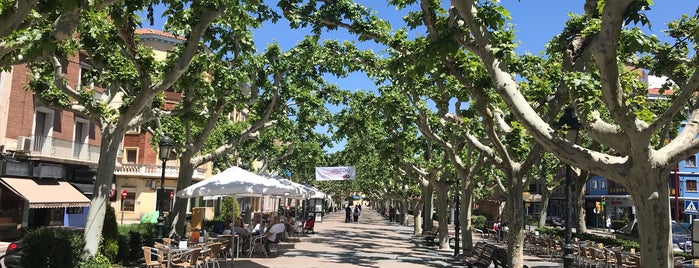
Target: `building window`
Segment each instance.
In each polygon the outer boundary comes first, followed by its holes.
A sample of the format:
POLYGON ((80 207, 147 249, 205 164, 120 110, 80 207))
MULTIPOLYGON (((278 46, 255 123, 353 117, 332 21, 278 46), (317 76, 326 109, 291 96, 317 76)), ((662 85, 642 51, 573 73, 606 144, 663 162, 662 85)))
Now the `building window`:
POLYGON ((122 210, 125 211, 135 211, 135 197, 136 195, 134 190, 130 190, 132 191, 127 191, 127 195, 125 199, 123 199, 123 206, 122 210))
POLYGON ((54 114, 52 110, 44 108, 37 108, 35 115, 35 122, 33 134, 34 135, 32 143, 33 145, 32 151, 39 152, 43 152, 44 145, 52 142, 48 140, 53 128, 54 114))
POLYGON ((597 180, 591 180, 590 183, 590 190, 592 190, 593 191, 598 189, 597 184, 597 180))
POLYGON ((138 160, 138 148, 124 148, 124 156, 123 163, 126 164, 136 164, 138 160))
POLYGON ((689 192, 697 192, 697 181, 695 180, 686 180, 686 191, 689 192))
POLYGON ((685 160, 685 167, 693 167, 693 168, 697 167, 696 164, 696 155, 692 155, 694 156, 691 156, 685 160))
POLYGON ((599 186, 600 190, 605 190, 607 188, 607 184, 605 180, 600 180, 599 182, 599 186))
POLYGON ((140 127, 138 126, 134 126, 136 127, 129 128, 126 133, 127 134, 140 134, 140 127))
POLYGON ((68 207, 66 210, 66 214, 82 214, 84 212, 84 208, 82 207, 68 207))

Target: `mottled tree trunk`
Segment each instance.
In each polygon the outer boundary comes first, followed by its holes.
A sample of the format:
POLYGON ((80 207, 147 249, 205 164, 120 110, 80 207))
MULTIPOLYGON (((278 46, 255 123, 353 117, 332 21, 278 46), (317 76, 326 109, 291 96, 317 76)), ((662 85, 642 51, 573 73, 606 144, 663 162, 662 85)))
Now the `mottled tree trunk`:
POLYGON ((639 242, 641 250, 641 267, 665 267, 669 268, 673 267, 673 257, 671 237, 669 195, 669 188, 666 171, 656 170, 633 170, 629 176, 635 178, 633 185, 625 186, 631 190, 631 195, 636 206, 636 210, 638 221, 639 242))
POLYGON ((461 235, 461 254, 472 251, 473 247, 473 231, 472 218, 473 192, 474 184, 468 182, 462 178, 461 183, 466 187, 462 187, 460 190, 461 197, 460 202, 460 214, 459 220, 462 232, 461 235))
MULTIPOLYGON (((187 198, 176 198, 174 205, 173 212, 167 222, 171 222, 171 226, 170 237, 175 233, 182 237, 184 236, 187 204, 189 199, 187 198)), ((188 151, 184 151, 179 157, 179 171, 178 176, 177 191, 184 189, 192 184, 192 177, 196 167, 191 162, 192 157, 193 159, 194 154, 188 151)))
POLYGON ((508 188, 507 197, 507 201, 505 205, 505 219, 508 225, 509 231, 506 237, 507 247, 509 259, 508 260, 508 267, 523 267, 523 253, 524 231, 523 233, 524 223, 523 218, 524 212, 523 208, 524 202, 522 193, 523 191, 523 187, 522 178, 518 177, 514 177, 509 181, 513 182, 508 188))
POLYGON ((120 143, 125 131, 119 130, 112 126, 109 126, 101 128, 101 139, 100 154, 97 172, 93 190, 93 197, 90 203, 84 233, 84 238, 85 242, 84 249, 84 259, 93 256, 97 253, 102 232, 104 219, 106 212, 106 207, 109 206, 109 194, 113 180, 116 161, 120 143))
POLYGON ((573 204, 577 211, 577 220, 578 226, 575 233, 582 234, 587 232, 586 223, 585 195, 585 188, 586 178, 576 178, 574 187, 571 194, 574 198, 573 199, 575 203, 573 204))
POLYGON ((434 187, 431 182, 429 186, 424 187, 423 192, 423 202, 424 206, 423 221, 424 222, 423 231, 429 231, 433 230, 433 201, 434 187))
POLYGON ((409 208, 411 207, 410 204, 409 200, 404 199, 402 200, 402 204, 403 210, 401 216, 401 220, 400 224, 404 226, 408 226, 408 216, 409 208))
POLYGON ((439 238, 438 244, 440 249, 445 249, 449 248, 448 223, 448 197, 446 184, 441 181, 437 181, 434 186, 437 198, 437 210, 438 222, 439 238))
POLYGON ((413 200, 415 201, 412 201, 413 214, 414 234, 412 235, 418 236, 422 234, 422 217, 423 213, 422 212, 423 202, 417 199, 413 200))
POLYGON ((551 192, 544 184, 544 187, 542 187, 542 191, 541 196, 542 194, 541 203, 541 208, 538 221, 538 227, 542 227, 546 225, 547 210, 550 202, 551 192))

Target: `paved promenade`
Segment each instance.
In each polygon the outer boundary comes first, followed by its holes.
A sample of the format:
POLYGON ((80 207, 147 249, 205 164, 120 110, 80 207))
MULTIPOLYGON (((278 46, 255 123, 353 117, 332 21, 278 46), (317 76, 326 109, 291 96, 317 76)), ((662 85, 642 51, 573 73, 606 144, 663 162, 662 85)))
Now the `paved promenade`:
MULTIPOLYGON (((453 257, 453 250, 438 250, 434 247, 423 246, 421 238, 412 236, 412 228, 388 222, 376 212, 369 208, 365 208, 357 223, 344 223, 344 212, 337 212, 326 215, 322 222, 315 222, 315 234, 303 235, 300 240, 290 243, 280 243, 279 248, 279 254, 269 258, 259 257, 235 259, 233 266, 237 268, 288 267, 292 268, 309 267, 330 267, 334 268, 357 267, 465 267, 462 262, 453 257)), ((545 261, 537 257, 525 256, 525 264, 529 267, 562 267, 561 262, 545 261)))
MULTIPOLYGON (((372 267, 376 268, 389 267, 411 268, 416 267, 466 267, 462 262, 453 257, 453 250, 441 250, 423 245, 421 237, 412 237, 412 227, 403 226, 384 220, 382 216, 370 208, 365 208, 357 223, 344 223, 344 211, 329 214, 324 217, 323 222, 315 222, 315 234, 306 234, 289 242, 283 242, 278 245, 279 252, 268 258, 254 254, 252 258, 242 257, 231 262, 222 263, 222 267, 251 268, 298 268, 329 267, 334 268, 357 267, 372 267)), ((538 267, 543 268, 563 266, 561 262, 549 261, 533 256, 524 256, 524 264, 531 268, 538 267)), ((7 243, 0 243, 0 252, 5 250, 7 243)), ((474 236, 475 240, 480 240, 480 236, 474 236)), ((488 243, 496 243, 492 239, 488 243)), ((452 227, 449 232, 454 232, 452 227)))

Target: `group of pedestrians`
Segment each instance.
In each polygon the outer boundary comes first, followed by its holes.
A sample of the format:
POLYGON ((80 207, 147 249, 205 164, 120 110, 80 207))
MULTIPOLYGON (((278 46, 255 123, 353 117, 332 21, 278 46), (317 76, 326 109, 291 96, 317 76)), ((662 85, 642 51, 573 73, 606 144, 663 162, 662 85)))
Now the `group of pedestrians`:
POLYGON ((353 222, 358 222, 358 219, 361 213, 361 204, 358 204, 354 206, 354 210, 350 205, 351 204, 347 204, 346 209, 345 207, 346 217, 345 222, 349 223, 350 222, 355 221, 353 222))

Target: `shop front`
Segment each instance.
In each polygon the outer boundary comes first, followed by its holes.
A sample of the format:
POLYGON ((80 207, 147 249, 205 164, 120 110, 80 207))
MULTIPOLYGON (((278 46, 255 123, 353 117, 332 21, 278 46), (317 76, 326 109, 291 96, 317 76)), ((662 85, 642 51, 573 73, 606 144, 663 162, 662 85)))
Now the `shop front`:
POLYGON ((82 221, 75 219, 75 215, 85 215, 91 201, 68 182, 59 181, 51 179, 37 179, 1 177, 0 182, 0 199, 2 203, 0 207, 0 239, 8 241, 21 235, 21 230, 25 228, 33 228, 47 226, 65 226, 84 227, 84 216, 78 216, 82 221))

